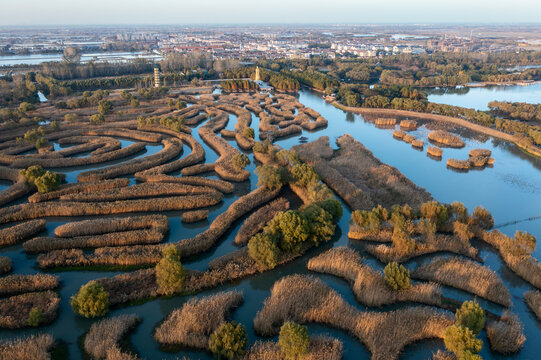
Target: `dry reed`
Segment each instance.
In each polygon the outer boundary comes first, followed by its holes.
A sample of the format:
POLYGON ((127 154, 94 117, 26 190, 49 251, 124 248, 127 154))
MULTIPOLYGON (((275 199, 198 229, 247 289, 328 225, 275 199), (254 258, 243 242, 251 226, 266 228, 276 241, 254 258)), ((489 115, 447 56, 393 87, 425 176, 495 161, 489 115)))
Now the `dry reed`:
POLYGON ((429 146, 427 149, 427 154, 438 158, 442 156, 443 152, 442 148, 429 146))
POLYGON ((473 149, 469 151, 469 157, 476 157, 480 156, 489 157, 491 156, 491 150, 487 149, 473 149))
POLYGON ((376 119, 375 120, 375 124, 376 126, 385 127, 394 127, 396 124, 397 120, 394 118, 378 118, 376 119))
POLYGON ((240 245, 246 244, 253 235, 262 230, 265 225, 271 220, 272 220, 277 213, 288 210, 290 205, 288 200, 282 197, 273 201, 259 209, 249 216, 243 223, 239 229, 235 237, 235 244, 240 245))
POLYGON ((455 135, 445 131, 441 130, 437 130, 435 131, 431 131, 428 135, 428 139, 431 141, 443 146, 458 148, 464 147, 465 145, 464 141, 459 137, 455 135))
POLYGON ((180 173, 184 176, 191 176, 209 172, 213 172, 215 168, 215 164, 211 163, 208 163, 204 164, 199 164, 193 165, 189 167, 183 168, 180 173))
POLYGON ((8 328, 12 329, 25 327, 28 326, 28 320, 30 311, 34 308, 37 308, 41 310, 43 317, 43 324, 47 324, 53 321, 56 317, 58 306, 59 308, 60 299, 57 294, 51 291, 46 291, 44 292, 34 292, 17 295, 2 299, 0 299, 0 328, 8 328))
POLYGON ((12 267, 12 262, 10 258, 4 256, 0 256, 0 274, 3 274, 8 272, 11 271, 12 267))
POLYGON ((137 325, 140 320, 138 316, 133 314, 131 315, 122 315, 115 317, 102 320, 93 324, 84 338, 84 350, 95 359, 109 359, 108 353, 115 350, 121 352, 118 342, 127 334, 127 332, 137 325))
POLYGON ((40 334, 36 335, 31 335, 27 337, 8 340, 0 340, 0 360, 51 360, 50 352, 53 348, 55 343, 54 338, 49 334, 40 334))
POLYGON ((208 210, 199 210, 195 211, 191 211, 185 212, 182 214, 181 221, 184 223, 193 223, 197 222, 202 221, 208 218, 209 212, 208 210))
POLYGON ((0 296, 16 295, 28 292, 34 292, 39 291, 52 290, 58 287, 59 281, 57 276, 46 274, 24 275, 16 274, 0 277, 0 296))
POLYGON ((536 316, 539 321, 541 321, 541 294, 539 291, 531 290, 529 291, 528 291, 524 294, 524 298, 526 303, 530 309, 536 316))
POLYGON ((35 193, 28 198, 29 202, 32 203, 47 201, 59 198, 62 196, 72 194, 86 193, 104 190, 116 189, 126 187, 129 185, 129 179, 125 178, 118 178, 120 179, 102 180, 104 181, 92 182, 65 184, 61 185, 57 190, 46 193, 35 193))
MULTIPOLYGON (((302 360, 340 360, 342 357, 342 350, 343 346, 342 342, 337 339, 326 337, 310 337, 309 351, 302 360)), ((279 346, 276 342, 262 341, 257 341, 250 349, 243 358, 245 360, 284 360, 286 359, 281 351, 279 346)))
POLYGON ((400 127, 401 129, 410 130, 415 130, 418 128, 419 124, 414 120, 402 120, 400 123, 400 127))
POLYGON ((523 333, 523 327, 517 315, 507 310, 506 310, 499 320, 488 320, 486 327, 486 331, 490 344, 491 350, 504 354, 514 353, 520 350, 526 340, 526 338, 523 333))
POLYGON ((407 134, 401 139, 405 142, 409 144, 413 144, 411 143, 417 139, 412 135, 410 134, 407 134))
POLYGON ((394 130, 393 133, 393 137, 397 138, 398 139, 403 139, 406 135, 406 133, 404 131, 400 130, 394 130))
POLYGON ((0 246, 13 245, 26 239, 36 234, 45 230, 46 226, 46 220, 31 220, 11 227, 5 228, 0 230, 0 246))
POLYGON ((455 169, 462 170, 466 170, 470 169, 470 162, 467 160, 461 160, 450 158, 448 159, 447 160, 447 166, 455 169))
POLYGON ((202 177, 190 176, 180 177, 176 177, 164 175, 158 176, 153 176, 146 179, 150 182, 180 183, 181 184, 213 188, 225 194, 228 194, 233 192, 235 188, 233 184, 227 181, 202 177))

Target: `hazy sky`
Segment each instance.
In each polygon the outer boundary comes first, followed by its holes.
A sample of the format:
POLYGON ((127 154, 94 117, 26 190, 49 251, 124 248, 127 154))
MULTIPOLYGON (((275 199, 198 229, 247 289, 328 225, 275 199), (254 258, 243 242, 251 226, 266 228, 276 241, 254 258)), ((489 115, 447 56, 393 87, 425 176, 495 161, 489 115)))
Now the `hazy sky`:
POLYGON ((368 0, 182 0, 30 0, 0 0, 0 25, 83 24, 184 24, 217 23, 422 23, 447 22, 541 22, 541 0, 368 0))

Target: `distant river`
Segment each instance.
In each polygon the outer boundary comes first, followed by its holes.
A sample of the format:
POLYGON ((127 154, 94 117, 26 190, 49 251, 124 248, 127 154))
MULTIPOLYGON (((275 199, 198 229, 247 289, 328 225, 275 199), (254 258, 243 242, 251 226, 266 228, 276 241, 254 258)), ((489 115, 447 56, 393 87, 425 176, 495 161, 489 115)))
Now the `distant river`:
POLYGON ((523 102, 537 104, 541 103, 541 82, 536 84, 524 86, 519 85, 505 86, 495 86, 470 88, 466 87, 431 89, 425 91, 428 93, 428 100, 435 103, 452 105, 481 110, 488 110, 488 103, 495 100, 501 101, 518 102, 523 102))
MULTIPOLYGON (((138 58, 154 59, 161 60, 161 56, 157 54, 144 52, 100 52, 96 53, 87 53, 81 55, 81 62, 87 62, 91 60, 100 61, 126 61, 138 58)), ((0 66, 27 65, 37 65, 43 62, 57 62, 62 61, 62 54, 32 54, 28 55, 18 55, 0 56, 0 66)))

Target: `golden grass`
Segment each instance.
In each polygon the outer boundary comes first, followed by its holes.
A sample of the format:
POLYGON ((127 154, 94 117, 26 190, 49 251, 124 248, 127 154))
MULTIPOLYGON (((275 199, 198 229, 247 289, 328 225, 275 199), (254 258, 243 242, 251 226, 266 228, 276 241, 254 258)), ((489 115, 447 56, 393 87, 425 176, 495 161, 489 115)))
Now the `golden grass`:
POLYGON ((196 299, 192 298, 179 309, 173 311, 160 325, 156 330, 154 336, 157 342, 164 344, 178 344, 192 348, 207 349, 208 345, 209 337, 220 325, 226 321, 226 318, 233 308, 237 307, 243 302, 243 296, 241 292, 232 291, 230 292, 224 292, 209 296, 196 299))
POLYGON ((198 164, 183 168, 180 173, 184 176, 191 176, 214 171, 215 168, 215 164, 211 163, 207 163, 203 164, 198 164))
POLYGON ((339 247, 327 251, 316 257, 310 259, 307 266, 309 270, 318 272, 331 274, 343 278, 348 281, 358 301, 367 306, 381 306, 406 301, 422 303, 432 305, 441 305, 441 300, 442 296, 440 287, 433 283, 414 284, 409 290, 394 291, 385 284, 383 274, 375 270, 365 263, 357 251, 346 247, 339 247))
POLYGON ((44 292, 34 292, 17 295, 2 299, 0 299, 0 328, 8 328, 12 329, 26 327, 28 326, 28 319, 30 311, 34 308, 39 308, 41 311, 44 318, 43 324, 51 323, 56 317, 60 301, 60 299, 57 294, 51 291, 46 291, 44 292))
POLYGON ((11 186, 4 190, 0 191, 0 206, 6 205, 15 200, 24 196, 32 191, 32 187, 27 186, 24 180, 21 179, 15 183, 11 186))
POLYGON ((116 317, 105 319, 95 323, 93 323, 89 331, 84 338, 84 350, 91 355, 93 359, 110 359, 109 353, 111 352, 117 356, 116 353, 121 351, 118 343, 126 334, 129 330, 136 326, 140 320, 136 315, 132 314, 133 315, 121 315, 116 317))
MULTIPOLYGON (((326 337, 312 336, 310 340, 309 352, 302 360, 340 360, 342 357, 342 352, 343 346, 342 342, 337 339, 326 337)), ((276 342, 268 341, 256 341, 255 343, 245 355, 242 359, 249 360, 285 360, 285 358, 276 342)))
POLYGON ((90 202, 86 203, 76 202, 57 202, 59 203, 48 202, 33 204, 26 204, 16 205, 0 209, 0 223, 7 223, 51 216, 64 216, 68 217, 73 216, 106 215, 139 212, 156 212, 193 209, 212 206, 221 202, 223 196, 219 193, 188 196, 179 196, 145 199, 127 200, 103 203, 99 202, 90 202))
POLYGON ((45 230, 46 226, 46 220, 32 220, 6 228, 0 230, 0 246, 4 246, 13 245, 26 239, 36 234, 45 230))
POLYGON ((102 180, 104 181, 92 182, 66 184, 60 185, 57 190, 46 193, 36 193, 30 196, 27 200, 31 203, 35 203, 57 199, 63 196, 71 194, 87 193, 104 190, 116 189, 126 187, 129 185, 129 179, 125 178, 118 178, 120 179, 102 180))
POLYGON ((397 138, 398 139, 403 139, 406 135, 406 133, 402 130, 394 130, 393 133, 393 137, 397 138))
POLYGON ((183 184, 197 186, 214 188, 219 191, 225 194, 228 194, 233 192, 235 188, 233 184, 227 181, 220 180, 202 177, 190 176, 176 177, 164 175, 159 176, 153 176, 146 179, 150 182, 178 183, 183 184))
POLYGON ((505 311, 499 320, 489 320, 486 325, 486 331, 490 344, 491 350, 504 354, 514 353, 520 350, 526 340, 526 338, 523 333, 523 327, 517 315, 509 311, 505 311))
POLYGON ((39 291, 52 290, 58 287, 59 283, 58 277, 53 275, 45 274, 26 275, 15 274, 1 277, 0 278, 0 296, 15 295, 28 292, 34 292, 39 291))
POLYGON ((415 137, 414 136, 410 134, 406 134, 402 139, 403 141, 407 143, 412 144, 412 143, 415 139, 415 137))
POLYGON ((419 126, 419 124, 414 120, 402 120, 400 123, 400 127, 401 129, 410 130, 416 130, 419 126))
POLYGON ((539 291, 531 290, 529 291, 528 291, 524 294, 524 298, 526 303, 530 309, 536 316, 539 321, 541 321, 541 294, 539 291))
POLYGON ((417 139, 416 139, 412 141, 411 144, 413 147, 420 148, 422 149, 424 146, 424 141, 417 139))
POLYGON ((460 137, 445 131, 441 130, 437 130, 435 131, 431 131, 428 135, 428 139, 436 144, 449 147, 460 148, 465 146, 464 141, 460 137))
POLYGON ((181 219, 182 223, 192 223, 202 221, 208 218, 209 212, 208 210, 198 210, 194 211, 188 211, 183 213, 181 219))
POLYGON ((432 146, 429 146, 427 149, 427 154, 432 156, 434 157, 438 157, 438 158, 442 156, 443 152, 443 151, 441 148, 432 146))
POLYGON ((397 120, 394 118, 378 118, 374 120, 376 126, 388 127, 392 126, 393 128, 396 124, 397 120))
POLYGON ((352 222, 348 233, 348 237, 349 239, 366 241, 381 242, 389 243, 393 241, 392 240, 393 231, 392 227, 387 226, 383 226, 379 232, 375 234, 365 231, 359 228, 356 224, 352 222))
POLYGON ((469 157, 476 157, 481 156, 490 157, 491 155, 491 150, 487 149, 473 149, 469 151, 469 157))
POLYGON ((295 321, 299 323, 316 322, 347 331, 354 335, 372 352, 372 360, 397 359, 399 354, 405 346, 419 340, 433 338, 442 338, 446 328, 453 323, 452 317, 448 314, 431 307, 424 306, 405 308, 399 310, 387 312, 361 312, 345 302, 339 294, 321 281, 313 278, 299 275, 294 275, 283 278, 275 283, 271 291, 271 296, 265 300, 263 308, 258 312, 254 321, 254 327, 257 333, 266 336, 274 335, 278 333, 280 325, 286 321, 295 321))
POLYGON ((40 334, 36 335, 31 335, 27 337, 8 340, 0 340, 0 360, 47 360, 51 359, 49 352, 53 349, 55 342, 51 334, 40 334))
POLYGON ((3 274, 8 272, 11 271, 12 267, 12 262, 10 258, 4 256, 0 256, 0 274, 3 274))
POLYGON ((254 212, 245 220, 237 232, 234 242, 238 245, 243 245, 247 244, 250 238, 258 232, 262 230, 265 225, 271 220, 272 220, 277 213, 288 210, 290 205, 288 199, 281 197, 273 201, 254 212))
POLYGON ((457 257, 444 258, 440 258, 433 259, 430 263, 423 264, 412 272, 412 277, 424 280, 432 281, 457 288, 474 294, 498 304, 508 307, 511 305, 511 295, 501 279, 494 271, 473 261, 461 259, 457 257))

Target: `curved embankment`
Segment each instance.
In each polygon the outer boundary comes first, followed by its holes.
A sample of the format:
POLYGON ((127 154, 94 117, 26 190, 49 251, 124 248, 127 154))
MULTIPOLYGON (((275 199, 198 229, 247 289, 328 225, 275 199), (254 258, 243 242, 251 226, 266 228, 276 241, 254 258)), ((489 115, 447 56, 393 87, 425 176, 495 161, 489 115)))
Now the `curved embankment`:
POLYGON ((119 342, 126 334, 140 322, 140 318, 134 314, 130 315, 122 315, 115 317, 102 320, 92 324, 88 333, 84 336, 84 340, 83 344, 85 352, 90 355, 95 359, 105 359, 109 360, 120 359, 132 360, 136 358, 131 355, 122 353, 119 342))
POLYGON ((385 115, 410 117, 421 119, 426 119, 450 123, 490 136, 514 143, 521 148, 530 153, 536 156, 541 156, 541 149, 533 145, 527 146, 523 146, 519 144, 519 140, 516 136, 491 128, 470 122, 464 119, 435 114, 414 112, 414 111, 390 109, 379 109, 350 107, 344 106, 334 101, 333 105, 342 110, 355 113, 375 115, 385 115))
POLYGON ((93 202, 86 203, 76 202, 66 202, 58 203, 48 202, 32 204, 26 204, 16 205, 0 209, 0 223, 6 223, 53 216, 64 216, 69 217, 74 216, 105 215, 138 212, 153 212, 183 210, 193 209, 212 206, 218 204, 222 199, 222 194, 217 193, 206 195, 181 196, 145 199, 116 201, 107 203, 93 202))
POLYGON ((215 164, 213 163, 207 163, 203 164, 198 164, 183 168, 180 173, 184 176, 192 176, 200 174, 209 172, 213 172, 215 168, 215 164))
POLYGON ((271 296, 265 300, 263 308, 258 312, 254 321, 254 327, 256 332, 264 336, 271 336, 277 334, 282 323, 291 320, 301 323, 316 322, 346 331, 357 337, 371 351, 373 360, 383 360, 396 359, 405 346, 419 340, 435 338, 443 338, 446 328, 453 324, 453 318, 450 313, 425 306, 411 307, 389 312, 361 312, 347 303, 338 293, 320 280, 300 275, 293 275, 281 279, 275 283, 271 291, 271 296))
POLYGON ((28 199, 30 203, 34 203, 47 201, 57 199, 63 196, 71 194, 78 194, 91 193, 97 191, 116 189, 126 187, 129 185, 130 180, 127 178, 120 178, 118 179, 105 180, 96 182, 75 183, 69 184, 61 184, 57 190, 46 193, 36 193, 30 196, 28 199))
POLYGON ((234 185, 227 181, 221 180, 202 177, 190 176, 177 177, 173 176, 165 175, 154 175, 147 177, 146 181, 151 182, 176 183, 202 187, 206 187, 213 188, 222 193, 227 194, 234 192, 234 185))
POLYGON ((192 298, 179 309, 175 310, 167 316, 165 320, 157 327, 154 336, 156 341, 162 344, 173 344, 182 345, 191 348, 208 349, 209 337, 221 324, 225 322, 227 317, 233 308, 237 307, 243 302, 243 296, 241 292, 233 291, 216 294, 196 299, 192 298))
POLYGON ((13 245, 31 237, 32 236, 46 229, 46 220, 32 220, 6 228, 0 230, 0 246, 6 246, 13 245))
POLYGON ((0 328, 7 328, 14 329, 28 326, 28 320, 30 311, 34 308, 40 309, 43 316, 43 321, 39 324, 47 324, 53 321, 56 317, 60 301, 59 297, 55 292, 49 291, 43 292, 32 292, 0 299, 0 328))
POLYGON ((338 247, 330 250, 310 259, 307 266, 309 270, 324 273, 331 274, 342 278, 348 281, 358 301, 367 306, 381 306, 395 303, 396 302, 415 302, 437 306, 441 305, 442 295, 440 287, 433 283, 414 284, 411 288, 407 290, 395 291, 389 288, 385 283, 383 275, 366 264, 364 264, 362 259, 358 252, 352 249, 345 247, 338 247))
MULTIPOLYGON (((86 254, 77 249, 54 251, 40 255, 37 260, 41 268, 72 266, 107 265, 133 266, 154 265, 160 260, 163 245, 159 245, 142 245, 126 247, 104 247, 96 249, 94 253, 86 254)), ((239 198, 223 213, 217 216, 208 229, 200 233, 193 238, 181 240, 175 243, 183 258, 199 254, 211 249, 225 232, 229 229, 233 222, 237 220, 253 209, 269 201, 278 195, 280 190, 269 190, 265 188, 257 188, 257 189, 239 198)))
POLYGON ((273 201, 259 209, 249 216, 243 223, 236 234, 234 242, 238 245, 246 245, 251 237, 263 229, 270 220, 272 220, 277 213, 288 210, 290 205, 288 199, 281 197, 273 201))
POLYGON ((23 177, 19 175, 19 169, 8 168, 4 166, 0 166, 0 179, 10 181, 14 184, 4 190, 0 190, 0 207, 11 202, 31 192, 32 188, 26 185, 26 183, 23 177))
POLYGON ((423 264, 414 270, 411 275, 414 278, 435 282, 460 289, 474 294, 498 304, 508 307, 511 305, 511 296, 508 289, 498 275, 489 268, 472 261, 463 259, 457 257, 445 258, 440 257, 432 260, 430 263, 423 264))

